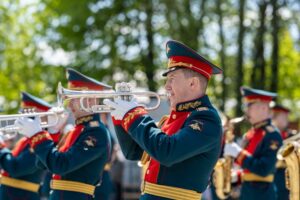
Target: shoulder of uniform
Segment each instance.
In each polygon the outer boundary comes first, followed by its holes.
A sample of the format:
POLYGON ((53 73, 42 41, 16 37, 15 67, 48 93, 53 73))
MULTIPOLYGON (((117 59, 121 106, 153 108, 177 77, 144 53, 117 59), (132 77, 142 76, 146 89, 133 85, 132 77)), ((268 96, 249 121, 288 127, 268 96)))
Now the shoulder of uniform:
POLYGON ((210 113, 211 112, 210 108, 206 107, 199 107, 197 108, 191 112, 191 115, 196 115, 210 113))
POLYGON ((266 135, 267 137, 266 138, 272 141, 274 140, 278 141, 282 141, 282 139, 279 131, 275 126, 271 125, 268 125, 264 127, 264 131, 265 130, 267 134, 266 135))
POLYGON ((220 118, 217 112, 214 108, 206 107, 200 107, 191 112, 190 117, 191 118, 196 118, 201 117, 203 119, 213 119, 220 120, 220 118))
POLYGON ((190 127, 194 130, 199 130, 201 131, 206 125, 207 123, 211 124, 209 125, 210 127, 213 123, 214 128, 221 128, 221 121, 219 116, 217 112, 214 108, 205 107, 205 109, 197 110, 196 110, 192 112, 191 113, 187 120, 186 125, 190 127))
POLYGON ((82 133, 80 136, 81 140, 86 140, 86 138, 96 138, 98 140, 109 137, 109 133, 105 126, 98 121, 97 121, 93 124, 94 123, 90 124, 90 123, 83 128, 82 133))
POLYGON ((199 107, 194 110, 197 112, 209 111, 209 108, 207 107, 199 107))
POLYGON ((90 121, 88 124, 88 126, 93 128, 96 127, 100 127, 100 125, 99 121, 95 121, 97 120, 94 121, 90 121))
POLYGON ((275 126, 271 125, 266 125, 264 129, 265 129, 267 134, 266 135, 266 139, 265 139, 269 145, 269 149, 271 149, 273 151, 277 151, 280 147, 281 145, 282 147, 282 138, 279 131, 278 130, 275 126))
POLYGON ((90 130, 97 129, 101 128, 101 123, 99 121, 95 120, 88 122, 84 128, 84 130, 87 130, 85 131, 90 130))
POLYGON ((272 133, 277 131, 277 128, 275 126, 271 125, 267 125, 267 127, 266 125, 264 129, 269 133, 272 133))

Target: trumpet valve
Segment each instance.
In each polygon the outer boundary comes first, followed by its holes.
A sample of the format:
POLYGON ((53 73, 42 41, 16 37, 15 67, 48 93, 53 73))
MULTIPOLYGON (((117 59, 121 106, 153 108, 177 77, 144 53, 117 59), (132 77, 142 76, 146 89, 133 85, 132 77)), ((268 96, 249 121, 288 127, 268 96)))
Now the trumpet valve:
MULTIPOLYGON (((132 87, 129 83, 123 82, 119 83, 116 83, 115 89, 116 87, 116 92, 125 93, 130 93, 132 89, 132 87)), ((121 96, 116 98, 121 98, 123 100, 127 101, 131 101, 132 97, 132 95, 119 95, 121 96)))

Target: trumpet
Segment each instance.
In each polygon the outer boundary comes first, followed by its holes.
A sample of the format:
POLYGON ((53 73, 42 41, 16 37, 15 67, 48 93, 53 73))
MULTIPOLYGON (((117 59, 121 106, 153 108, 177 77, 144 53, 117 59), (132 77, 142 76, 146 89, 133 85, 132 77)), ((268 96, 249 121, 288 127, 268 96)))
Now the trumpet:
POLYGON ((63 102, 67 100, 76 99, 80 98, 80 105, 83 110, 87 112, 98 113, 108 113, 113 111, 113 109, 112 108, 108 106, 103 104, 97 105, 85 105, 84 102, 85 99, 92 98, 103 99, 101 100, 108 99, 121 98, 125 99, 129 97, 135 96, 144 97, 152 97, 156 98, 156 104, 150 107, 142 104, 140 105, 145 107, 145 109, 149 111, 154 110, 158 108, 161 102, 161 97, 165 96, 167 95, 160 95, 154 92, 132 92, 128 91, 124 92, 117 92, 113 90, 101 91, 86 90, 80 91, 63 88, 60 82, 58 85, 57 94, 58 105, 63 105, 63 102))
POLYGON ((15 138, 17 136, 17 132, 4 132, 0 131, 0 135, 4 141, 5 141, 15 138))
POLYGON ((48 123, 48 120, 44 121, 41 121, 41 127, 44 128, 48 128, 54 126, 58 123, 59 117, 58 115, 63 113, 64 111, 64 109, 62 107, 61 109, 57 109, 57 111, 40 112, 32 113, 24 113, 16 114, 4 115, 0 115, 0 132, 2 132, 2 136, 4 135, 8 135, 15 134, 15 132, 19 131, 19 128, 14 125, 15 121, 16 120, 23 117, 42 117, 40 118, 47 117, 52 115, 55 117, 55 121, 50 123, 48 123))

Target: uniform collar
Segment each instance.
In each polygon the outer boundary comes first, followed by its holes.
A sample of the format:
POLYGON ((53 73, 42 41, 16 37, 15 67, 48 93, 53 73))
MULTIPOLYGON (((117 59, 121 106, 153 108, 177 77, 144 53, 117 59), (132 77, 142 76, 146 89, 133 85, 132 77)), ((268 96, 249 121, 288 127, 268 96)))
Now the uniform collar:
POLYGON ((271 119, 266 119, 266 120, 259 122, 253 125, 254 128, 257 129, 262 128, 268 125, 271 125, 271 119))
POLYGON ((87 125, 89 122, 94 121, 100 121, 100 115, 98 114, 92 114, 94 115, 89 115, 81 117, 77 119, 76 119, 75 123, 77 124, 75 125, 87 125))
POLYGON ((211 107, 211 104, 209 99, 207 95, 205 95, 201 97, 200 98, 184 102, 180 103, 179 102, 176 106, 176 112, 190 112, 200 107, 211 107))

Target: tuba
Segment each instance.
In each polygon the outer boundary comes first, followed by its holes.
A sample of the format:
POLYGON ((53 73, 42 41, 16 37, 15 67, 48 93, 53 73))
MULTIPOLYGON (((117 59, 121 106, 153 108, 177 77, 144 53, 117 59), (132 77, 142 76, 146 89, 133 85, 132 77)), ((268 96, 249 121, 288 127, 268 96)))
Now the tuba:
MULTIPOLYGON (((225 156, 224 158, 220 158, 217 162, 214 169, 213 178, 213 183, 215 187, 215 192, 219 199, 225 199, 229 197, 231 192, 231 170, 233 163, 233 158, 229 156, 225 156)), ((234 124, 238 123, 244 120, 244 117, 237 117, 239 118, 234 118, 230 120, 227 119, 227 121, 224 125, 225 129, 227 128, 227 130, 225 130, 225 143, 229 143, 233 142, 234 138, 234 133, 233 135, 234 128, 234 124)))
POLYGON ((284 161, 286 164, 286 169, 285 173, 286 177, 286 188, 289 190, 290 194, 290 200, 300 200, 300 152, 299 143, 295 141, 291 142, 286 142, 285 140, 284 144, 279 150, 277 154, 277 157, 279 161, 284 161))

